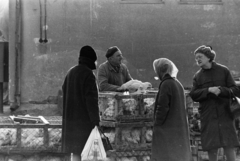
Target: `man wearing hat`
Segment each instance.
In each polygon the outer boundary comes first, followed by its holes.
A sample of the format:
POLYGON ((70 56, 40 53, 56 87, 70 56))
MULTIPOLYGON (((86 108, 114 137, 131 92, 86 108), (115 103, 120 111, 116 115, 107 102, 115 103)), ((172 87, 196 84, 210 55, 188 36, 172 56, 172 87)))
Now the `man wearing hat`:
POLYGON ((63 93, 63 115, 62 138, 62 148, 63 152, 68 153, 72 153, 79 156, 79 158, 87 140, 92 130, 95 126, 99 126, 100 116, 99 118, 98 99, 98 92, 95 75, 94 75, 92 70, 96 70, 96 64, 97 56, 93 48, 89 46, 85 46, 81 48, 78 63, 79 64, 69 69, 66 76, 62 87, 63 93))
POLYGON ((123 60, 122 54, 120 50, 117 46, 112 46, 114 47, 111 47, 107 50, 106 55, 107 61, 100 65, 98 71, 98 77, 99 91, 122 91, 121 86, 123 84, 131 80, 132 78, 130 74, 126 65, 122 63, 122 58, 123 60))

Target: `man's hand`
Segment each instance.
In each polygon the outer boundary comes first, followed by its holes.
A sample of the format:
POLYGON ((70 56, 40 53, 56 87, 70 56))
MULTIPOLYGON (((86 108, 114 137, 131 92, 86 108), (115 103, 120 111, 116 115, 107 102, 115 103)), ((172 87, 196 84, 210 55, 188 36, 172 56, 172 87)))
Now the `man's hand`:
POLYGON ((120 87, 115 90, 118 92, 124 92, 125 90, 121 87, 120 87))
POLYGON ((208 90, 209 92, 215 94, 217 97, 221 92, 221 91, 219 87, 209 87, 208 90))

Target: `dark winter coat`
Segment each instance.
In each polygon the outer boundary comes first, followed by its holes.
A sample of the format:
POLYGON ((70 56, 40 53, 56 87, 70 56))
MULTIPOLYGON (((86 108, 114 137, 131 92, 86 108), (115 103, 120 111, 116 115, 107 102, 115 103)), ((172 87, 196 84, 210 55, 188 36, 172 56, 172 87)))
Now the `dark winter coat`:
POLYGON ((190 148, 190 144, 189 131, 186 112, 185 99, 184 90, 182 84, 178 80, 173 78, 168 75, 166 75, 160 84, 158 93, 156 99, 154 111, 154 124, 153 131, 152 150, 152 154, 151 161, 190 161, 191 155, 190 148))
POLYGON ((68 72, 65 79, 62 87, 63 93, 63 115, 62 138, 62 148, 63 152, 68 153, 74 153, 80 155, 91 132, 95 125, 98 125, 100 120, 99 114, 98 103, 98 92, 96 83, 96 79, 91 69, 87 65, 83 64, 79 64, 71 68, 68 72))
POLYGON ((119 72, 115 72, 117 71, 112 67, 108 61, 105 62, 99 66, 98 73, 98 77, 99 91, 116 91, 116 89, 120 87, 123 84, 127 82, 132 79, 131 74, 130 76, 127 66, 124 64, 122 64, 121 63, 119 72))
POLYGON ((199 108, 201 123, 201 141, 203 150, 209 150, 218 148, 226 146, 231 147, 238 146, 239 144, 237 137, 236 132, 234 125, 234 121, 230 114, 229 110, 230 102, 230 94, 229 89, 231 88, 234 92, 238 93, 238 88, 235 83, 232 77, 230 72, 227 67, 217 63, 213 62, 211 69, 201 69, 194 75, 193 82, 193 87, 190 93, 191 98, 196 102, 199 102, 199 108), (208 92, 208 87, 219 86, 221 91, 221 93, 217 96, 213 94, 208 92))

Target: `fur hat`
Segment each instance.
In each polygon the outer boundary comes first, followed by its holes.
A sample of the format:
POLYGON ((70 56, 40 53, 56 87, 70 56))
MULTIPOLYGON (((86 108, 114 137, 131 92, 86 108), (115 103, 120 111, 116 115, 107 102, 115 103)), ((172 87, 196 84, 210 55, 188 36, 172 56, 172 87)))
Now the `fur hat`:
POLYGON ((83 46, 80 51, 79 56, 79 64, 84 64, 86 65, 92 70, 96 69, 96 66, 95 61, 97 60, 97 56, 93 48, 92 47, 87 45, 88 46, 83 46))
POLYGON ((214 61, 216 57, 216 54, 214 50, 212 50, 212 47, 208 45, 201 45, 203 46, 199 46, 194 52, 195 56, 198 52, 199 53, 203 54, 210 59, 210 62, 214 61))
POLYGON ((120 51, 118 47, 116 46, 112 46, 114 47, 110 47, 107 51, 105 56, 108 58, 112 56, 115 52, 120 51))
POLYGON ((79 56, 79 58, 84 57, 89 59, 94 62, 97 60, 97 56, 95 51, 94 50, 91 46, 85 45, 87 46, 83 46, 80 51, 79 56))

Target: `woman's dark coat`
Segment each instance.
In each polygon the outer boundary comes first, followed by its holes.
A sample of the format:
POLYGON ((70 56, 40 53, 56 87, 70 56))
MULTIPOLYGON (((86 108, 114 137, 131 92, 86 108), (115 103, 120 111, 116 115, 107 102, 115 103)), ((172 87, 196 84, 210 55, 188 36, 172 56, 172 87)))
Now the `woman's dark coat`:
POLYGON ((159 91, 157 95, 155 104, 154 113, 154 124, 153 131, 152 150, 152 154, 151 161, 190 161, 191 156, 190 147, 190 143, 188 123, 187 118, 186 111, 184 90, 181 84, 178 80, 173 78, 168 75, 166 75, 163 79, 159 87, 159 91))
POLYGON ((199 109, 201 121, 201 141, 203 150, 209 150, 218 148, 226 146, 231 147, 238 146, 239 144, 234 125, 234 122, 229 111, 230 101, 230 94, 229 90, 230 88, 236 93, 238 92, 238 88, 235 83, 232 77, 230 72, 227 67, 217 63, 213 62, 211 69, 201 69, 194 75, 193 82, 193 87, 190 93, 191 98, 196 102, 199 102, 199 109), (208 92, 208 87, 218 86, 220 87, 221 93, 217 96, 213 94, 208 92))
POLYGON ((96 83, 96 79, 92 71, 88 66, 83 64, 78 64, 80 65, 75 66, 69 70, 66 76, 64 83, 62 87, 63 91, 63 115, 62 138, 62 148, 63 152, 68 153, 74 153, 80 155, 89 136, 91 132, 95 125, 99 125, 99 121, 100 119, 99 115, 98 102, 98 92, 96 83))

